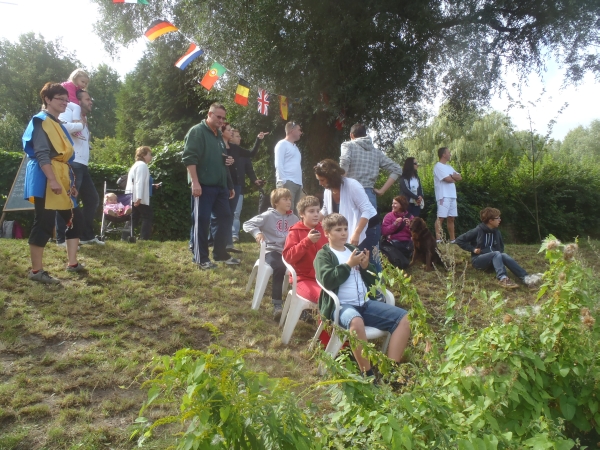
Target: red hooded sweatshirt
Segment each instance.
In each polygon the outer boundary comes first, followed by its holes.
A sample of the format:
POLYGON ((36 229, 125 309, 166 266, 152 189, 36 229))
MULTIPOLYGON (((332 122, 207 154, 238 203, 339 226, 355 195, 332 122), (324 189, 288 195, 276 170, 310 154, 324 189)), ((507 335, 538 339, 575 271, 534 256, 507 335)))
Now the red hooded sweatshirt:
POLYGON ((305 225, 300 221, 290 227, 285 243, 284 249, 282 255, 286 262, 293 266, 297 274, 298 281, 309 280, 316 280, 316 275, 313 263, 317 253, 328 242, 321 224, 321 222, 314 228, 321 233, 321 237, 317 243, 313 243, 307 236, 311 229, 305 225))

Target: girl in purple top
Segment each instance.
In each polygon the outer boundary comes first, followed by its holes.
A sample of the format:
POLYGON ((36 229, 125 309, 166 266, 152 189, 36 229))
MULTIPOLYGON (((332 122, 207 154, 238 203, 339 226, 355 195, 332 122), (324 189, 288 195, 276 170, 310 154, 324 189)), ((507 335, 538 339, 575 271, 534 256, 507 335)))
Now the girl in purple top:
POLYGON ((382 233, 393 246, 399 250, 410 260, 414 247, 413 248, 412 236, 410 230, 410 223, 414 216, 408 210, 408 199, 404 196, 398 196, 393 199, 392 206, 392 211, 385 216, 382 226, 382 233))

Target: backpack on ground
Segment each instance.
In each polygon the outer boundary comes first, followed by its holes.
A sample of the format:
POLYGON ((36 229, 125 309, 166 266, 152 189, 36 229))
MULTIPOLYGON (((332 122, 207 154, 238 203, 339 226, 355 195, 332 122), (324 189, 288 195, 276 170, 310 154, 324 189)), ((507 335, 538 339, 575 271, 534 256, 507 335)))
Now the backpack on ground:
POLYGON ((391 243, 386 239, 382 237, 380 241, 380 250, 388 259, 391 264, 401 269, 405 269, 409 267, 410 262, 408 258, 398 249, 391 243))

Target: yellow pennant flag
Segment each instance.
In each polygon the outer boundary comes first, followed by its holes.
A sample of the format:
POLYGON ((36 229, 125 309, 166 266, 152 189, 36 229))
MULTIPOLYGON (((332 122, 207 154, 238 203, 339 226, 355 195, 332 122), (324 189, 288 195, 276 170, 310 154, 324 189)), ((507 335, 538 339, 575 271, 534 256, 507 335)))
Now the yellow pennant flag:
POLYGON ((284 96, 279 96, 280 104, 280 114, 283 119, 284 120, 288 120, 288 105, 287 98, 284 96))

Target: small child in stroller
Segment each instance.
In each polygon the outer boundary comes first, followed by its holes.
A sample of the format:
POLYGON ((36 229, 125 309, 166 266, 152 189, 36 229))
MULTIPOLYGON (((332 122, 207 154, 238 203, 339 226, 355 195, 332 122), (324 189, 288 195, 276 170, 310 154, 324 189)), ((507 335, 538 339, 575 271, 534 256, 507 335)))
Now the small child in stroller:
POLYGON ((117 195, 114 193, 106 193, 104 200, 104 208, 103 210, 104 214, 114 217, 118 217, 132 214, 131 213, 132 209, 130 205, 124 205, 118 201, 117 195))

